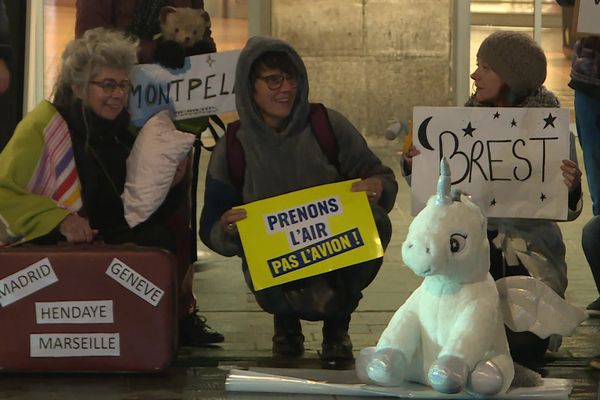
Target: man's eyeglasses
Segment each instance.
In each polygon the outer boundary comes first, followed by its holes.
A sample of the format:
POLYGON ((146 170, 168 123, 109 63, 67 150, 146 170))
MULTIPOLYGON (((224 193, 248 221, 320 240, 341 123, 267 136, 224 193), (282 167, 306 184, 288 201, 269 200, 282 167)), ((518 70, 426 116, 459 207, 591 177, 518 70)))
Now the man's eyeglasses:
POLYGON ((279 89, 283 85, 284 79, 287 80, 291 87, 297 87, 297 83, 298 77, 294 74, 275 74, 266 76, 262 77, 260 76, 256 78, 265 82, 267 86, 270 90, 275 90, 279 89))
POLYGON ((90 83, 96 85, 102 89, 104 94, 109 95, 113 94, 118 88, 125 94, 128 94, 132 89, 132 83, 128 80, 124 80, 118 83, 112 79, 106 79, 102 81, 90 81, 90 83))

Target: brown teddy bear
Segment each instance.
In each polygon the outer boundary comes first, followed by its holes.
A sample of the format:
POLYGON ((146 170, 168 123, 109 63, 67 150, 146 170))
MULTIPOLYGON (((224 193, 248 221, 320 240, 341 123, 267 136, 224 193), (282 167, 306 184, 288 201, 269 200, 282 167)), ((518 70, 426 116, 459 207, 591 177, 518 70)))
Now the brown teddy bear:
POLYGON ((215 52, 216 48, 214 42, 210 37, 210 30, 211 24, 209 15, 205 10, 189 8, 165 6, 161 8, 159 16, 161 31, 161 37, 158 42, 155 57, 160 64, 169 68, 179 68, 183 67, 186 57, 193 55, 215 52))

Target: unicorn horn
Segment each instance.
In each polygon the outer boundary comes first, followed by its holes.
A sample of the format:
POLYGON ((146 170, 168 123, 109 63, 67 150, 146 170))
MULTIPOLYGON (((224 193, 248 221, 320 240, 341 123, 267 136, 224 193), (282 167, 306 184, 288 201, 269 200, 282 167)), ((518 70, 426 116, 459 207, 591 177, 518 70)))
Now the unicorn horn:
POLYGON ((440 162, 440 173, 437 186, 437 191, 435 199, 434 204, 438 206, 441 205, 447 205, 452 203, 452 198, 450 194, 451 182, 450 168, 447 160, 444 156, 440 162))

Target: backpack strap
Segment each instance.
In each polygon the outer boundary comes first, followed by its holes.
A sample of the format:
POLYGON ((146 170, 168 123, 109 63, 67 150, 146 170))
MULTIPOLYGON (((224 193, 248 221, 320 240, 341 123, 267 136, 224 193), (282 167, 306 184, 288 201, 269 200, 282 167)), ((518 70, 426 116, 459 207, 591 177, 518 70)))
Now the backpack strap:
MULTIPOLYGON (((309 119, 313 133, 321 149, 329 161, 339 172, 338 147, 328 115, 327 110, 323 104, 319 103, 310 103, 309 114, 309 119)), ((245 171, 245 157, 243 148, 237 137, 237 132, 240 127, 240 121, 238 120, 229 124, 225 133, 226 141, 226 155, 230 178, 236 187, 241 190, 244 181, 245 171)))
POLYGON ((340 168, 338 157, 338 146, 328 115, 326 107, 321 103, 310 103, 309 116, 311 127, 317 141, 321 149, 326 156, 328 160, 339 172, 340 168))
POLYGON ((230 178, 238 189, 241 190, 243 184, 245 172, 245 157, 243 148, 237 137, 237 132, 240 127, 240 121, 238 120, 228 124, 225 135, 226 141, 226 155, 230 178))

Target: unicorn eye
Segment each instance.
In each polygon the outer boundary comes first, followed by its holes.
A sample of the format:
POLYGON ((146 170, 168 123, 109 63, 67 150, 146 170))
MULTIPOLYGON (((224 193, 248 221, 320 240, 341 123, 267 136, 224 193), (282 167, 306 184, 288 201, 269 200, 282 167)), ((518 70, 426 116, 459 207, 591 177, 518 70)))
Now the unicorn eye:
POLYGON ((456 253, 462 251, 466 245, 466 241, 467 235, 464 235, 459 233, 455 233, 450 236, 450 240, 449 241, 450 245, 450 249, 452 253, 456 253))

